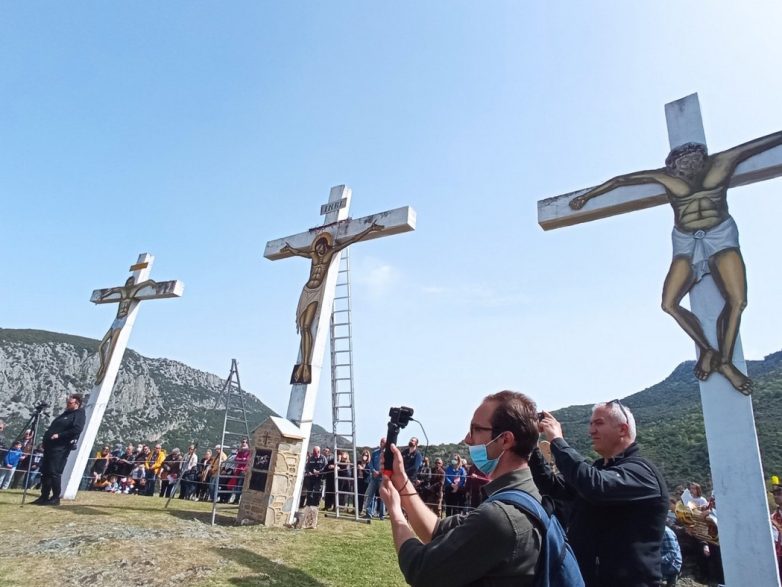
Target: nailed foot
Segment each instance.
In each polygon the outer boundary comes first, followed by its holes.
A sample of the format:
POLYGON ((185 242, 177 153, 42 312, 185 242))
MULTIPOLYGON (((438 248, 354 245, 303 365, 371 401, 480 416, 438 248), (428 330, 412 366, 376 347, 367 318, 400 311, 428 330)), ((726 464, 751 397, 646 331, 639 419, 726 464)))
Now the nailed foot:
POLYGON ((292 374, 290 384, 311 384, 311 366, 306 364, 297 364, 292 374))
POLYGON ((728 362, 719 364, 718 370, 722 375, 726 377, 731 384, 740 392, 745 395, 750 395, 752 391, 752 380, 742 373, 730 362, 728 362))
POLYGON ((694 371, 696 378, 704 382, 717 367, 718 361, 718 354, 712 349, 707 349, 702 351, 701 352, 699 358, 695 366, 694 371))

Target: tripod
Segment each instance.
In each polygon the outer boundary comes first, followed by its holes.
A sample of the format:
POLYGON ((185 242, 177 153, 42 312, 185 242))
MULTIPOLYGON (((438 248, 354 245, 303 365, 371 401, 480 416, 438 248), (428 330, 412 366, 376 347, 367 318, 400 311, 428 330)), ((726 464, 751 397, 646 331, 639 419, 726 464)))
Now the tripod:
POLYGON ((30 442, 30 452, 28 456, 27 469, 23 483, 24 485, 21 504, 23 506, 27 496, 29 486, 30 474, 32 469, 33 459, 33 454, 36 446, 37 432, 40 417, 44 409, 48 407, 48 403, 42 402, 34 407, 34 412, 30 419, 23 430, 31 430, 32 434, 30 442))

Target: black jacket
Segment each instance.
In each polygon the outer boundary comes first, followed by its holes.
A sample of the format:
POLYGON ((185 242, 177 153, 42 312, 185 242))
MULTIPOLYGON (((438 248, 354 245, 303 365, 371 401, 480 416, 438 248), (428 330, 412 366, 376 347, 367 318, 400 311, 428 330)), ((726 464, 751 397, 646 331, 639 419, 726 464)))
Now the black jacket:
POLYGON ((54 419, 44 434, 43 438, 43 442, 45 450, 61 450, 66 447, 69 449, 72 441, 77 441, 85 425, 85 412, 83 408, 79 407, 78 409, 70 411, 66 410, 54 419), (58 439, 51 439, 54 434, 58 435, 58 439))
POLYGON ((663 477, 652 463, 641 457, 636 443, 629 446, 625 452, 606 462, 600 458, 591 465, 563 439, 557 438, 551 444, 552 454, 560 473, 554 474, 536 447, 529 461, 534 480, 541 493, 559 499, 572 501, 572 510, 566 534, 580 566, 587 587, 638 587, 658 584, 661 578, 660 549, 668 507, 668 491, 663 477))

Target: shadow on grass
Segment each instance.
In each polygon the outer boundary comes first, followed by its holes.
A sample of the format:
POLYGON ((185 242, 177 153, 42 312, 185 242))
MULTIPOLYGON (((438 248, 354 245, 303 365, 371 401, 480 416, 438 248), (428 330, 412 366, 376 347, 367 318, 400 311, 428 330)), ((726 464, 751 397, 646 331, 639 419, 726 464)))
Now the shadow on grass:
MULTIPOLYGON (((173 516, 183 520, 190 521, 195 520, 211 526, 211 520, 212 514, 211 509, 207 511, 191 510, 180 510, 168 509, 163 511, 173 516)), ((215 518, 215 525, 222 526, 236 526, 236 511, 223 511, 217 510, 215 518)))
POLYGON ((82 505, 71 505, 67 504, 59 507, 68 511, 73 512, 80 515, 92 515, 111 516, 111 512, 103 511, 105 508, 105 506, 96 507, 92 506, 82 505))
POLYGON ((252 572, 252 576, 238 577, 225 577, 228 583, 240 587, 256 587, 260 585, 283 585, 287 587, 325 587, 325 583, 320 582, 304 572, 272 561, 245 548, 218 548, 217 553, 222 557, 233 561, 248 568, 252 572))
MULTIPOLYGON (((81 512, 82 509, 89 510, 89 509, 106 510, 121 510, 126 511, 126 510, 147 512, 154 511, 147 507, 130 507, 123 505, 103 505, 103 504, 91 506, 85 505, 79 505, 72 502, 62 502, 60 508, 79 513, 84 513, 88 514, 93 513, 99 513, 97 512, 88 512, 90 511, 81 512)), ((109 515, 111 514, 107 512, 101 512, 109 515)))

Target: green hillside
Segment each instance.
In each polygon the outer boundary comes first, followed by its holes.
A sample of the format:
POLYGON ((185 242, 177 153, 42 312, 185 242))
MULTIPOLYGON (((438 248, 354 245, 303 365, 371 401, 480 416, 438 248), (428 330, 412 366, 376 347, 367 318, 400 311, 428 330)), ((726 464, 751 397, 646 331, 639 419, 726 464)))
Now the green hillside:
MULTIPOLYGON (((642 452, 658 465, 666 477, 671 489, 690 480, 698 481, 710 489, 711 483, 709 460, 698 383, 693 374, 694 361, 689 361, 679 365, 665 380, 644 390, 623 398, 622 403, 631 409, 636 418, 638 429, 638 442, 642 452)), ((775 474, 782 475, 782 428, 778 425, 782 420, 782 351, 767 356, 763 361, 749 361, 748 370, 755 383, 752 399, 765 477, 775 474)), ((597 454, 592 451, 587 431, 592 404, 571 406, 552 412, 562 424, 565 438, 585 456, 597 458, 597 454)), ((460 443, 433 445, 429 448, 429 455, 446 457, 455 452, 467 456, 466 447, 460 443)))

